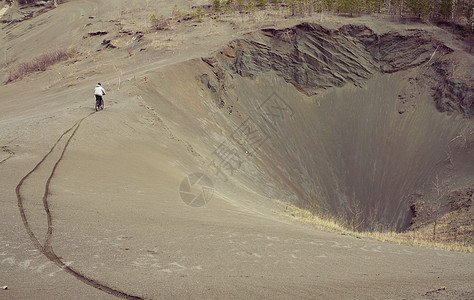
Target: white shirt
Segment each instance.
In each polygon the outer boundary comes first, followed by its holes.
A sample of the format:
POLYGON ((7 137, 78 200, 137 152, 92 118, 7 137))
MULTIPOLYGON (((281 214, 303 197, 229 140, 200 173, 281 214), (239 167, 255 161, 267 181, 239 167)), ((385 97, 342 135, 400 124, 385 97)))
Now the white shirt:
POLYGON ((106 93, 102 86, 98 85, 97 85, 94 90, 94 94, 97 95, 101 96, 106 94, 106 93))

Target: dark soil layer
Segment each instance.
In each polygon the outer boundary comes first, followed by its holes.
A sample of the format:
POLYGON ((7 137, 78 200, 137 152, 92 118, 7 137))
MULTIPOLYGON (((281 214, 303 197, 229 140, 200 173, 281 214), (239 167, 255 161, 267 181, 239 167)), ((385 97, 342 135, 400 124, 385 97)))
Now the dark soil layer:
POLYGON ((313 95, 330 87, 340 87, 347 83, 359 85, 376 73, 392 73, 428 64, 416 80, 427 77, 432 81, 433 97, 440 111, 457 111, 471 117, 474 113, 474 93, 469 81, 462 78, 453 78, 453 72, 457 62, 447 55, 454 51, 419 30, 413 30, 406 35, 396 32, 378 35, 365 26, 344 26, 336 31, 330 31, 318 25, 305 23, 291 29, 281 30, 267 29, 246 39, 236 40, 214 58, 205 60, 214 67, 217 60, 217 74, 224 72, 238 74, 245 77, 272 70, 306 94, 313 95))

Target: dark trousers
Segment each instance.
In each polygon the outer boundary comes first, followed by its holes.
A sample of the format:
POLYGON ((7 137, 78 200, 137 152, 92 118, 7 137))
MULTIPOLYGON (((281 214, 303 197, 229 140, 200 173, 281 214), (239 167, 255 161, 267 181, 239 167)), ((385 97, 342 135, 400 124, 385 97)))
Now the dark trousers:
POLYGON ((96 104, 98 105, 102 105, 103 103, 103 99, 101 95, 95 95, 96 99, 96 104))

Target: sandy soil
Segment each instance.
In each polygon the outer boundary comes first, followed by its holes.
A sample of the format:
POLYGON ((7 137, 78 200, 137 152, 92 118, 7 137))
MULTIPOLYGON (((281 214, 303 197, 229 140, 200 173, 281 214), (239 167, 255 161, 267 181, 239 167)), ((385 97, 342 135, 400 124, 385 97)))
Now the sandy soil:
POLYGON ((0 18, 6 13, 9 7, 10 6, 5 6, 1 8, 0 11, 0 18))
MULTIPOLYGON (((4 78, 12 67, 57 47, 74 48, 78 51, 76 58, 0 88, 0 229, 0 286, 8 285, 9 290, 0 290, 1 299, 50 298, 101 299, 120 297, 153 299, 172 298, 268 298, 277 299, 300 298, 362 298, 366 299, 421 298, 468 299, 474 297, 473 283, 474 260, 472 254, 438 251, 384 243, 317 231, 279 216, 278 209, 266 195, 248 185, 237 176, 225 181, 213 175, 208 163, 215 141, 227 132, 226 128, 239 123, 237 119, 216 125, 209 123, 215 111, 206 91, 196 92, 193 59, 208 56, 242 34, 263 27, 285 28, 306 21, 319 22, 319 16, 277 20, 267 13, 254 17, 236 16, 230 21, 174 24, 166 31, 146 31, 151 13, 170 15, 175 4, 182 10, 205 1, 157 1, 75 0, 22 22, 2 23, 0 75, 4 78), (183 181, 194 172, 209 174, 213 187, 205 190, 213 196, 204 207, 191 207, 182 200, 183 181), (95 113, 92 89, 99 80, 106 89, 105 110, 95 113), (88 35, 100 31, 108 33, 100 36, 88 35)), ((326 16, 323 20, 325 26, 335 29, 346 23, 367 24, 377 33, 415 28, 428 30, 453 49, 463 50, 463 44, 445 31, 423 24, 400 24, 385 17, 346 19, 326 16)), ((194 186, 189 193, 201 193, 199 186, 194 186)), ((13 8, 3 18, 13 17, 15 13, 13 8)))

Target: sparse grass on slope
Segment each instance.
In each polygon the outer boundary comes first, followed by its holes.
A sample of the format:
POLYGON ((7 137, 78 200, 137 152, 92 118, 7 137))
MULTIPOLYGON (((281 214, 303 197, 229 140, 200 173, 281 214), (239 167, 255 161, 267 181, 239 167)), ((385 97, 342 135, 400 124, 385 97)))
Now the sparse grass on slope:
POLYGON ((8 78, 5 83, 6 84, 10 83, 14 81, 19 80, 33 73, 40 71, 44 71, 50 66, 65 60, 69 59, 74 54, 74 50, 68 51, 62 49, 58 49, 44 54, 36 58, 29 62, 21 63, 17 69, 10 71, 8 78))
POLYGON ((340 224, 337 220, 330 218, 321 218, 311 213, 310 211, 296 207, 295 205, 276 200, 275 200, 278 205, 283 208, 284 215, 295 221, 311 225, 321 230, 339 233, 362 238, 367 238, 380 241, 415 246, 452 251, 457 251, 461 252, 474 253, 474 247, 471 245, 467 245, 452 241, 433 241, 430 234, 423 230, 417 230, 399 233, 391 231, 381 232, 357 232, 349 230, 340 224))

